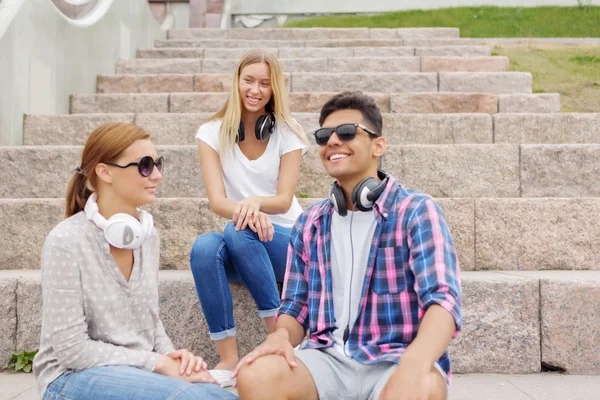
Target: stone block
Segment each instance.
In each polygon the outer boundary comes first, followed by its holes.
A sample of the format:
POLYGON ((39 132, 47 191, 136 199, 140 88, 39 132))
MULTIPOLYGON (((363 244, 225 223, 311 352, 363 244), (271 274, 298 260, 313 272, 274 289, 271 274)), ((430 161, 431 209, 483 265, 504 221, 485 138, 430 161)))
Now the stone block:
POLYGON ((305 41, 272 40, 268 39, 266 40, 244 40, 240 39, 235 41, 232 47, 245 48, 253 48, 253 49, 266 47, 267 48, 297 47, 305 47, 305 41))
POLYGON ((394 113, 425 113, 429 114, 438 113, 480 113, 495 114, 498 109, 498 96, 492 94, 482 93, 402 93, 402 94, 390 94, 390 111, 394 113))
POLYGON ((70 114, 117 113, 160 112, 169 112, 169 94, 165 93, 146 93, 140 94, 134 93, 128 94, 73 94, 70 98, 70 114))
MULTIPOLYGON (((319 114, 323 105, 334 96, 338 92, 294 92, 289 94, 291 106, 291 110, 296 113, 314 113, 319 114)), ((385 113, 389 111, 389 95, 382 93, 366 93, 373 98, 379 107, 382 113, 385 113)), ((314 117, 318 120, 318 114, 314 117)))
POLYGON ((498 94, 515 93, 532 93, 532 77, 530 73, 526 72, 496 72, 492 73, 486 72, 439 72, 439 92, 473 92, 498 94))
POLYGON ((397 37, 404 39, 432 39, 441 38, 446 39, 459 38, 460 34, 460 28, 396 28, 397 37))
POLYGON ((427 57, 421 57, 421 72, 502 72, 509 71, 509 58, 497 56, 491 57, 439 57, 427 57))
POLYGON ((173 39, 171 40, 155 40, 155 47, 158 48, 230 48, 237 47, 237 41, 233 40, 223 39, 173 39))
POLYGON ((487 56, 491 55, 491 46, 471 45, 448 45, 446 46, 419 46, 415 48, 415 56, 431 56, 460 57, 466 57, 487 56))
POLYGON ((600 315, 600 271, 583 271, 575 273, 564 271, 543 272, 540 284, 541 312, 542 362, 552 366, 564 369, 568 374, 591 375, 600 375, 600 326, 598 322, 600 315))
POLYGON ((149 49, 137 49, 136 54, 136 58, 141 59, 180 58, 200 58, 204 57, 205 49, 201 48, 153 48, 149 49))
POLYGON ((97 93, 158 93, 181 92, 189 92, 193 91, 193 75, 178 75, 172 74, 170 75, 117 75, 111 76, 99 75, 97 79, 97 93))
POLYGON ((540 301, 539 283, 537 279, 490 272, 467 272, 462 274, 462 290, 464 323, 462 331, 458 337, 454 339, 449 348, 454 373, 462 374, 477 373, 501 373, 518 374, 540 372, 540 323, 539 319, 540 301))
POLYGON ((205 92, 201 93, 174 93, 170 95, 169 104, 169 109, 171 113, 193 113, 216 112, 224 105, 228 97, 228 93, 214 93, 205 92))
POLYGON ((593 243, 600 234, 600 199, 514 199, 475 199, 475 225, 476 269, 481 270, 536 270, 559 269, 563 270, 600 269, 600 248, 593 243))
MULTIPOLYGON (((159 276, 159 301, 160 315, 167 333, 172 340, 176 348, 186 348, 195 353, 203 356, 210 368, 214 368, 219 359, 213 343, 210 339, 207 324, 200 306, 191 272, 187 271, 162 271, 159 276)), ((237 343, 240 357, 251 351, 267 337, 263 322, 258 318, 255 303, 245 287, 240 284, 229 284, 232 295, 234 312, 234 319, 237 329, 237 343)))
POLYGON ((408 187, 422 191, 436 197, 519 197, 519 146, 507 145, 488 145, 482 144, 474 145, 466 144, 464 145, 431 145, 389 146, 383 158, 382 165, 385 170, 397 177, 408 187))
MULTIPOLYGON (((392 57, 394 58, 380 57, 375 58, 369 57, 353 57, 351 58, 333 58, 329 59, 329 72, 341 72, 339 73, 353 72, 420 72, 420 63, 418 57, 392 57)), ((315 70, 307 72, 319 72, 315 70)))
MULTIPOLYGON (((303 59, 295 58, 280 58, 279 61, 283 70, 287 73, 298 72, 328 72, 328 63, 326 58, 307 58, 303 59)), ((222 73, 229 70, 232 75, 239 61, 235 59, 204 59, 202 63, 202 73, 222 73)))
POLYGON ((100 125, 109 122, 123 122, 132 123, 134 119, 134 114, 95 114, 73 115, 57 115, 25 114, 24 119, 24 146, 42 146, 47 145, 51 146, 66 145, 82 145, 87 135, 100 125))
POLYGON ((493 142, 492 121, 491 116, 486 114, 383 114, 387 117, 387 123, 384 123, 384 134, 389 145, 402 144, 483 144, 493 142))
POLYGON ((11 355, 16 352, 17 322, 17 298, 16 294, 17 286, 17 280, 16 276, 7 276, 6 272, 2 270, 2 279, 0 279, 0 366, 5 367, 11 359, 11 355))
MULTIPOLYGON (((253 48, 205 48, 204 51, 204 58, 209 59, 235 59, 236 64, 242 56, 249 51, 253 50, 253 48)), ((279 48, 269 48, 259 47, 262 49, 275 55, 279 55, 279 48)))
POLYGON ((17 316, 18 320, 17 333, 17 349, 24 351, 32 351, 39 348, 41 333, 43 303, 42 299, 41 280, 41 273, 38 271, 31 271, 24 277, 19 279, 17 287, 17 316))
POLYGON ((41 198, 64 197, 68 182, 74 173, 74 169, 80 165, 80 159, 81 147, 69 146, 45 146, 35 147, 16 146, 12 147, 0 147, 0 163, 5 166, 0 169, 0 198, 41 198))
POLYGON ((200 126, 209 119, 212 113, 191 113, 183 114, 171 113, 169 114, 137 114, 135 118, 135 123, 141 126, 150 133, 155 144, 182 145, 196 145, 195 136, 200 126))
POLYGON ((475 242, 474 225, 474 201, 471 199, 459 199, 437 198, 436 201, 441 208, 445 216, 447 224, 451 233, 452 240, 458 256, 460 267, 462 271, 471 271, 475 269, 475 259, 474 246, 475 242))
POLYGON ((118 74, 187 74, 202 73, 202 58, 171 58, 169 59, 143 59, 121 60, 117 61, 116 72, 118 74))
MULTIPOLYGON (((377 47, 388 47, 403 46, 405 42, 401 39, 381 40, 363 39, 328 39, 324 40, 306 40, 304 47, 377 47)), ((293 47, 291 46, 281 46, 284 47, 293 47)))
POLYGON ((434 73, 335 73, 320 73, 316 74, 308 73, 297 73, 292 75, 292 90, 295 92, 307 92, 316 91, 337 92, 347 90, 359 90, 373 92, 437 92, 437 75, 434 73))
POLYGON ((464 38, 407 38, 403 40, 405 46, 423 47, 442 46, 472 45, 482 44, 476 40, 464 38))
POLYGON ((3 228, 0 232, 0 270, 7 270, 16 269, 20 270, 40 268, 40 258, 42 247, 46 237, 53 227, 61 221, 65 211, 64 200, 60 198, 54 199, 0 199, 0 221, 3 228))
MULTIPOLYGON (((233 73, 228 73, 226 74, 202 74, 194 75, 194 92, 227 92, 231 90, 232 78, 233 73)), ((288 91, 290 90, 291 76, 289 73, 284 73, 284 80, 288 91)))
POLYGON ((350 47, 346 48, 342 47, 338 48, 319 48, 311 47, 313 48, 297 47, 291 47, 287 48, 279 48, 279 58, 323 58, 346 57, 353 57, 354 55, 355 49, 350 47))
POLYGON ((398 34, 396 29, 384 28, 371 28, 369 31, 369 39, 380 40, 391 40, 396 39, 398 38, 398 34))
POLYGON ((558 113, 554 114, 498 114, 494 116, 495 136, 495 141, 499 143, 560 144, 565 143, 579 144, 592 143, 600 143, 600 113, 558 113))
POLYGON ((585 144, 529 145, 521 145, 521 179, 522 197, 600 197, 600 182, 598 178, 600 171, 600 144, 585 144))
MULTIPOLYGON (((193 243, 200 234, 215 231, 222 232, 228 221, 212 212, 206 198, 191 198, 183 199, 159 199, 147 207, 154 217, 156 227, 160 235, 161 241, 161 267, 166 269, 190 270, 189 257, 193 243)), ((200 167, 197 174, 200 175, 200 167)))
POLYGON ((193 29, 172 29, 168 30, 167 35, 167 39, 229 39, 229 30, 220 29, 202 28, 195 28, 193 29))
POLYGON ((354 56, 359 57, 412 57, 415 55, 415 51, 414 47, 409 47, 404 46, 400 47, 354 47, 354 56))
POLYGON ((541 94, 511 94, 499 95, 499 113, 560 113, 561 108, 560 101, 560 95, 557 93, 545 93, 541 94))

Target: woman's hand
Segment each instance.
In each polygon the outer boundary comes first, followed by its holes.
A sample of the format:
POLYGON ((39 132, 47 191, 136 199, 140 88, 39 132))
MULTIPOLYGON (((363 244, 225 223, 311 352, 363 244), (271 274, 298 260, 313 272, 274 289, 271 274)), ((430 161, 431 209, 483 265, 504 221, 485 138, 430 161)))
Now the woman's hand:
MULTIPOLYGON (((198 372, 193 372, 189 375, 187 375, 180 373, 182 364, 180 359, 174 359, 164 355, 160 355, 154 368, 154 372, 167 376, 189 382, 201 382, 218 384, 218 383, 207 370, 203 369, 198 372)), ((172 354, 178 352, 173 352, 172 354)))
POLYGON ((190 376, 194 372, 200 372, 207 369, 207 365, 204 361, 202 357, 196 356, 192 353, 186 349, 181 349, 170 353, 166 355, 172 359, 181 361, 180 371, 180 375, 184 375, 190 376))
POLYGON ((255 219, 256 220, 251 220, 248 225, 250 229, 258 234, 260 241, 264 242, 273 240, 274 228, 269 215, 260 211, 255 219))
POLYGON ((236 231, 243 230, 249 225, 250 221, 255 220, 260 211, 261 202, 261 198, 258 196, 250 196, 238 202, 234 210, 232 217, 232 223, 236 225, 236 231))

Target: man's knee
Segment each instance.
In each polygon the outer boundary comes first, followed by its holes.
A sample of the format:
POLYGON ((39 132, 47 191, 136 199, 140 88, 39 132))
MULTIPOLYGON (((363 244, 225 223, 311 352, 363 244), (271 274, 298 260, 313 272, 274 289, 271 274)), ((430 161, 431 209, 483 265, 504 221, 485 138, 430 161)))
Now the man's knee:
POLYGON ((244 364, 241 368, 238 374, 237 381, 238 388, 242 392, 248 391, 252 392, 256 389, 264 390, 267 388, 271 388, 282 383, 286 377, 286 372, 291 374, 291 370, 282 356, 278 355, 268 355, 259 358, 250 364, 244 364))

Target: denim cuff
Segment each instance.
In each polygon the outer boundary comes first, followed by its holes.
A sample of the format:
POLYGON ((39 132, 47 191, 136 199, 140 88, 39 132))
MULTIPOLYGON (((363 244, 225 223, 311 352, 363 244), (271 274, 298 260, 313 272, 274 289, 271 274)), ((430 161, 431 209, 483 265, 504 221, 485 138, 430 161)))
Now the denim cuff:
POLYGON ((236 329, 234 326, 234 328, 227 330, 222 331, 215 333, 209 332, 210 339, 214 341, 227 339, 227 338, 236 336, 236 329))
POLYGON ((279 309, 280 308, 274 308, 276 309, 266 310, 258 310, 258 316, 261 318, 275 317, 276 316, 279 309))

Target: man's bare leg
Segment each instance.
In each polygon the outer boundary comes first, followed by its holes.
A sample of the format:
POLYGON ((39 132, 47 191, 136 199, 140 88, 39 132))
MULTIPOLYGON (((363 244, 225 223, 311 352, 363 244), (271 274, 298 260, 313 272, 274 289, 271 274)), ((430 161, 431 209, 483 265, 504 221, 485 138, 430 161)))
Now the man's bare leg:
POLYGON ((244 365, 240 370, 237 379, 238 393, 241 400, 251 400, 255 399, 268 400, 272 399, 295 400, 318 400, 318 393, 312 377, 308 369, 300 360, 296 358, 297 366, 293 368, 289 366, 284 357, 277 355, 267 355, 259 358, 249 365, 244 365))

